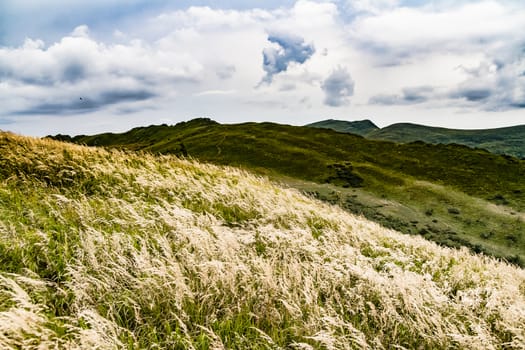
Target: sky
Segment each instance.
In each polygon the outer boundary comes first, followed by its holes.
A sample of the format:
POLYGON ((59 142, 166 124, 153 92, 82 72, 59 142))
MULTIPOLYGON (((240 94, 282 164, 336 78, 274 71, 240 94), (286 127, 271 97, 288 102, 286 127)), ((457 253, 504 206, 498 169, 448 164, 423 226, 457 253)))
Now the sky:
POLYGON ((358 120, 369 119, 381 127, 400 122, 466 129, 495 128, 525 123, 525 2, 521 0, 364 0, 232 1, 104 0, 0 0, 0 129, 26 135, 42 136, 61 133, 71 135, 126 131, 134 127, 155 124, 173 124, 199 117, 207 117, 222 123, 262 121, 301 125, 325 119, 358 120))

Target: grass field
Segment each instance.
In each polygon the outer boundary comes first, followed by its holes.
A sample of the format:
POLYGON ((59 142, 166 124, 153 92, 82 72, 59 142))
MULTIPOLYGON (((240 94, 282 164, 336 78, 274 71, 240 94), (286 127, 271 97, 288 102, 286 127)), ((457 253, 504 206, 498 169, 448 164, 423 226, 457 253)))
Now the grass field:
POLYGON ((525 347, 525 271, 487 257, 471 255, 468 251, 442 248, 419 237, 399 234, 333 206, 277 186, 267 180, 236 168, 220 167, 172 157, 83 147, 47 140, 39 140, 0 133, 0 349, 44 349, 51 348, 88 349, 142 348, 203 349, 389 349, 393 348, 420 349, 520 349, 525 347))
POLYGON ((340 205, 350 211, 405 233, 422 235, 441 244, 454 247, 467 246, 472 250, 500 257, 523 266, 525 261, 525 221, 523 217, 525 209, 525 161, 513 157, 497 155, 459 145, 432 145, 419 142, 408 144, 394 144, 389 142, 368 140, 358 136, 329 130, 264 123, 251 123, 232 125, 221 125, 205 118, 170 126, 165 125, 137 128, 122 134, 106 134, 65 139, 73 142, 166 154, 186 155, 204 161, 224 165, 240 166, 267 176, 313 194, 320 198, 340 205), (318 188, 331 188, 317 196, 318 188))

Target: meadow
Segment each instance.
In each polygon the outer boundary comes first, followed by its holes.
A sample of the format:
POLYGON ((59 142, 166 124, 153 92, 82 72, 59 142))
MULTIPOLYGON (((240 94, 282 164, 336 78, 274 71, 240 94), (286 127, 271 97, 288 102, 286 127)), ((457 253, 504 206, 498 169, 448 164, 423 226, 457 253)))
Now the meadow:
MULTIPOLYGON (((435 145, 418 142, 403 144, 366 139, 360 136, 323 129, 267 123, 220 124, 208 119, 196 119, 171 126, 159 125, 136 128, 121 134, 106 134, 60 138, 76 143, 120 149, 145 151, 157 154, 172 154, 191 157, 201 161, 244 168, 342 207, 355 214, 362 215, 384 226, 412 235, 421 235, 440 244, 451 247, 466 246, 474 252, 480 252, 501 258, 521 266, 525 265, 525 161, 514 157, 499 155, 461 145, 435 145)), ((367 122, 357 125, 366 128, 371 127, 367 122)))
POLYGON ((238 168, 213 165, 188 158, 123 150, 94 148, 0 133, 0 348, 7 349, 375 349, 524 349, 525 341, 525 270, 463 249, 444 248, 422 238, 399 233, 295 190, 277 185, 266 178, 238 168))

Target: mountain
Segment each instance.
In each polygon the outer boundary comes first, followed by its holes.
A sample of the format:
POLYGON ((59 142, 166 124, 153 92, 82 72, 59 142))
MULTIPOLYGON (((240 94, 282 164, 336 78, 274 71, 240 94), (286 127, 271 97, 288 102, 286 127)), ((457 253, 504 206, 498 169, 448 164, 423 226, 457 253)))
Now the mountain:
MULTIPOLYGON (((525 348, 525 273, 522 269, 462 250, 445 249, 418 237, 399 234, 359 217, 239 169, 211 165, 167 155, 84 147, 55 141, 34 139, 0 132, 0 349, 284 349, 356 349, 386 348, 427 349, 472 348, 525 348)), ((185 124, 189 154, 192 150, 188 126, 210 136, 218 125, 203 122, 185 124)), ((217 140, 224 154, 229 148, 226 125, 222 127, 223 139, 217 140)), ((167 132, 167 128, 134 129, 133 135, 167 132)), ((272 126, 294 138, 293 129, 272 126)))
POLYGON ((307 125, 307 126, 328 128, 341 132, 347 132, 357 134, 371 139, 391 141, 401 143, 408 143, 418 141, 435 144, 460 144, 475 148, 481 148, 497 154, 503 154, 525 159, 525 125, 492 129, 468 130, 451 129, 434 127, 408 123, 398 123, 382 128, 372 127, 366 128, 367 124, 375 126, 371 121, 357 121, 327 120, 307 125))
POLYGON ((423 126, 415 124, 403 123, 393 125, 373 131, 367 135, 368 138, 401 142, 411 142, 420 140, 429 143, 441 143, 446 144, 453 143, 462 144, 471 147, 481 148, 497 154, 505 154, 521 158, 525 158, 525 125, 493 129, 477 130, 462 130, 423 126))
POLYGON ((322 128, 332 129, 337 131, 342 132, 352 133, 358 135, 365 136, 376 130, 380 130, 373 122, 369 120, 353 121, 347 121, 339 120, 329 119, 305 125, 309 127, 322 128))
POLYGON ((70 138, 76 143, 152 153, 174 154, 216 164, 243 167, 305 192, 394 229, 409 234, 418 234, 447 246, 458 247, 465 246, 476 252, 483 252, 520 264, 525 263, 525 181, 525 161, 459 145, 431 145, 420 142, 401 144, 366 139, 360 136, 331 130, 266 123, 251 123, 223 125, 208 119, 197 119, 172 126, 162 125, 136 128, 121 134, 103 134, 70 138))

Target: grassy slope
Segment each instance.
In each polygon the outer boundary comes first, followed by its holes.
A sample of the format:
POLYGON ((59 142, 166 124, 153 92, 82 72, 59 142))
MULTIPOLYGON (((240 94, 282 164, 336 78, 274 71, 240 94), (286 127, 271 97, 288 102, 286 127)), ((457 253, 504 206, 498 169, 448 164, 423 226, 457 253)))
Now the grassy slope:
POLYGON ((365 136, 375 130, 380 130, 374 123, 369 120, 353 121, 345 121, 339 120, 329 119, 305 125, 309 127, 322 128, 332 129, 341 132, 345 132, 352 133, 358 135, 365 136))
POLYGON ((505 154, 520 158, 525 158, 525 125, 493 129, 469 130, 449 129, 445 128, 433 127, 408 123, 397 123, 384 128, 367 129, 362 132, 353 129, 356 122, 334 120, 330 120, 308 125, 311 126, 329 128, 341 132, 348 132, 358 134, 371 139, 407 143, 418 141, 435 144, 450 144, 455 143, 477 148, 485 149, 496 154, 505 154))
POLYGON ((412 124, 395 124, 385 128, 371 132, 366 136, 375 139, 387 140, 399 142, 410 142, 418 140, 430 143, 456 143, 484 149, 497 154, 506 154, 521 158, 525 158, 525 125, 495 129, 477 130, 460 130, 432 127, 423 126, 412 124))
POLYGON ((243 171, 206 165, 170 157, 92 149, 46 140, 38 140, 1 133, 0 138, 0 345, 2 349, 85 348, 172 348, 335 349, 398 348, 443 349, 450 348, 517 349, 525 347, 525 272, 520 269, 463 251, 441 248, 420 238, 402 235, 290 190, 283 189, 243 171))
POLYGON ((123 134, 109 134, 76 138, 75 141, 92 145, 109 145, 165 153, 180 153, 182 146, 190 156, 216 163, 247 167, 313 193, 319 197, 339 204, 354 212, 406 233, 419 234, 449 246, 467 245, 476 251, 482 251, 520 263, 525 262, 525 199, 523 195, 525 191, 525 162, 512 158, 494 155, 487 152, 456 145, 432 145, 417 143, 403 145, 367 140, 361 137, 329 130, 264 123, 260 124, 221 125, 207 120, 195 120, 171 127, 157 126, 135 129, 123 134), (363 179, 362 188, 353 191, 340 187, 359 184, 359 179, 363 179), (317 186, 328 181, 332 183, 319 191, 317 186), (289 178, 308 181, 308 186, 289 178), (331 167, 334 163, 343 167, 338 169, 331 167), (506 204, 505 208, 493 204, 506 204))

